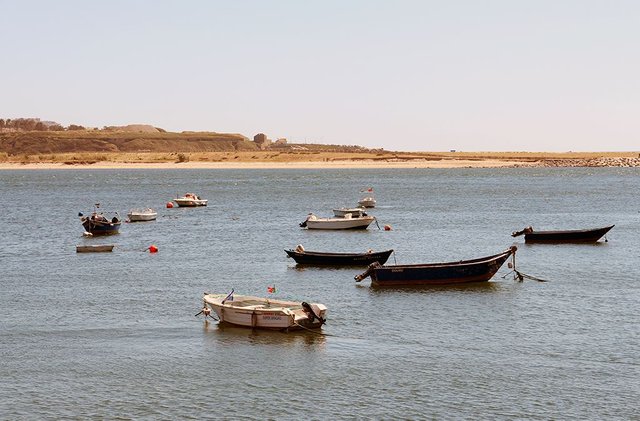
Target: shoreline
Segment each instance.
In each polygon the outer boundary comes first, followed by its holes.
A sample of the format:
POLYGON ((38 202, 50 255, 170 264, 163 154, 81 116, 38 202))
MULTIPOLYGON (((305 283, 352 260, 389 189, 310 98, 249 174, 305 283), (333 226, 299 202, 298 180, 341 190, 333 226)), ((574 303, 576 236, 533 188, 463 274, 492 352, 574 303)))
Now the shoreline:
POLYGON ((374 169, 443 168, 489 168, 512 167, 536 167, 536 163, 521 161, 489 159, 460 160, 419 160, 387 162, 368 160, 304 161, 280 162, 217 162, 195 161, 176 163, 178 162, 166 162, 148 163, 99 161, 94 163, 75 163, 71 164, 63 163, 18 163, 0 162, 0 170, 58 170, 89 169, 220 169, 368 169, 374 169))
POLYGON ((275 169, 381 169, 438 168, 442 169, 469 168, 575 167, 640 167, 640 154, 607 152, 601 153, 520 153, 516 152, 496 153, 444 153, 440 152, 424 153, 349 154, 343 153, 315 153, 311 154, 256 152, 243 152, 195 153, 191 154, 129 153, 106 154, 82 153, 53 155, 25 156, 20 159, 0 159, 0 170, 58 170, 81 169, 275 169))

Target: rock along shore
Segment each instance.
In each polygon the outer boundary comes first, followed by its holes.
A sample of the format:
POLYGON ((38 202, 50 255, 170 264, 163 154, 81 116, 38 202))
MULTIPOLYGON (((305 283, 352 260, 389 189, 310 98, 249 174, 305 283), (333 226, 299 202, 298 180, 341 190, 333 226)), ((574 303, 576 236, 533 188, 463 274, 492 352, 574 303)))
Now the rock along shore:
MULTIPOLYGON (((530 166, 540 167, 640 167, 640 157, 636 158, 616 157, 611 158, 603 157, 598 158, 584 159, 548 159, 537 161, 530 166)), ((523 167, 529 166, 530 165, 516 165, 523 167)))

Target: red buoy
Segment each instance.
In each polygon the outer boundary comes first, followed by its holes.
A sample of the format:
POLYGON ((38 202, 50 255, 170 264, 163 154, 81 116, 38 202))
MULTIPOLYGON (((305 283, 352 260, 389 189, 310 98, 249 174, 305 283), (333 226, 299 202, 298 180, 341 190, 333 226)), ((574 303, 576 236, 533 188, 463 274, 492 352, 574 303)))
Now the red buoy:
POLYGON ((158 252, 158 250, 157 246, 153 245, 150 245, 148 249, 150 253, 154 253, 158 252))
POLYGON ((385 231, 389 231, 391 230, 391 226, 389 225, 384 225, 384 229, 385 231))
POLYGON ((173 202, 167 202, 166 207, 167 208, 172 208, 174 207, 173 202))

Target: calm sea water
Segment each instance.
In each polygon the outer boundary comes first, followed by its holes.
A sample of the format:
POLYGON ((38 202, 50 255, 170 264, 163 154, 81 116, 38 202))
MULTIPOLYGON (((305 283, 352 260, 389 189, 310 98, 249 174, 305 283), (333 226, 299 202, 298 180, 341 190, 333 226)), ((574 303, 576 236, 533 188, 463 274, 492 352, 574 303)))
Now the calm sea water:
POLYGON ((389 170, 106 170, 0 171, 0 264, 0 419, 197 419, 639 419, 640 377, 640 206, 638 169, 399 169, 389 170), (475 286, 410 289, 378 289, 352 281, 359 269, 298 269, 282 250, 302 243, 308 250, 347 251, 394 248, 398 264, 466 259, 497 253, 514 243, 509 234, 530 224, 541 230, 595 227, 616 224, 605 241, 594 245, 527 245, 517 238, 519 270, 550 282, 514 282, 505 265, 491 282, 475 286), (329 307, 326 335, 254 331, 220 326, 195 317, 204 291, 267 295, 266 287, 276 285, 275 297, 320 302, 329 307), (373 185, 380 206, 370 213, 394 229, 357 232, 313 232, 297 227, 309 211, 328 216, 333 207, 354 205, 362 188, 373 185), (95 202, 124 216, 129 208, 151 206, 159 210, 158 221, 123 225, 119 236, 85 239, 76 213, 90 211, 95 202), (165 209, 166 201, 189 190, 209 199, 208 208, 165 209), (75 254, 75 244, 116 243, 113 254, 75 254), (143 252, 152 243, 159 247, 157 255, 143 252))

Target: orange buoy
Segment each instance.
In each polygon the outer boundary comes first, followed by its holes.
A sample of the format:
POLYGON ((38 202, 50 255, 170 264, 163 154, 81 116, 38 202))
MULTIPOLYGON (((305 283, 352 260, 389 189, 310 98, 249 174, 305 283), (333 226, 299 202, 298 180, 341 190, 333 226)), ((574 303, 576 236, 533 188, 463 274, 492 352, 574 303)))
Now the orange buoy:
POLYGON ((172 208, 174 207, 173 202, 167 202, 166 207, 167 208, 172 208))
POLYGON ((384 229, 385 231, 389 231, 391 230, 391 226, 389 225, 384 225, 384 229))
POLYGON ((150 245, 148 249, 148 250, 150 253, 154 253, 158 252, 158 250, 157 246, 154 245, 150 245))

